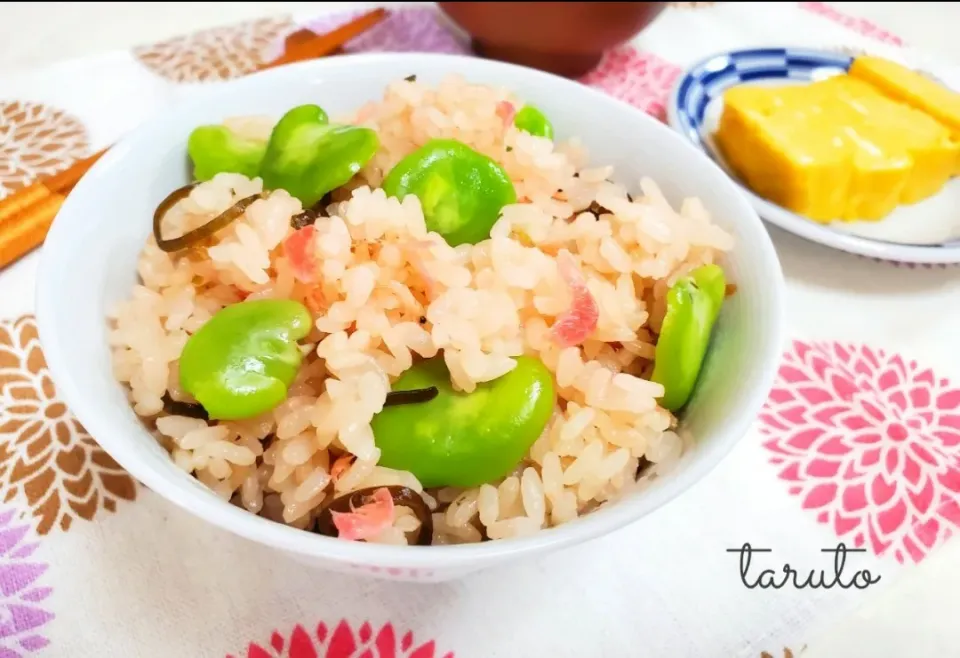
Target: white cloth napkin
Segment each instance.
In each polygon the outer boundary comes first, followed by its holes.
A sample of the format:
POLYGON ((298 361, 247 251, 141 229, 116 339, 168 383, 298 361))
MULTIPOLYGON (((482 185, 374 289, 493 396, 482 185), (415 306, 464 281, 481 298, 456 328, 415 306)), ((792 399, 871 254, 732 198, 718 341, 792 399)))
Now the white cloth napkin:
MULTIPOLYGON (((820 629, 835 622, 939 546, 960 523, 960 390, 947 379, 960 376, 952 330, 960 319, 955 302, 960 280, 953 268, 907 268, 830 251, 771 228, 787 276, 790 333, 781 376, 756 427, 714 472, 673 503, 616 534, 533 562, 432 586, 373 581, 322 572, 209 526, 137 485, 102 453, 58 401, 43 362, 31 316, 37 253, 0 272, 0 649, 0 656, 138 657, 332 658, 667 657, 726 658, 795 653, 820 629), (866 589, 749 589, 741 579, 739 555, 727 551, 747 543, 772 552, 754 554, 747 581, 772 568, 780 581, 787 562, 804 578, 810 570, 833 572, 833 557, 821 551, 842 542, 866 551, 848 555, 842 581, 865 569, 882 580, 866 589)), ((108 144, 156 113, 217 80, 250 72, 298 23, 324 30, 346 16, 282 17, 190 35, 163 44, 76 60, 27 74, 0 76, 0 195, 108 144)), ((902 47, 895 35, 820 3, 676 3, 633 43, 611 53, 586 80, 658 116, 679 69, 713 52, 736 47, 788 44, 861 49, 894 54, 902 47)), ((429 6, 407 9, 350 45, 349 49, 463 51, 463 46, 429 6)), ((928 68, 941 65, 908 50, 928 68)))

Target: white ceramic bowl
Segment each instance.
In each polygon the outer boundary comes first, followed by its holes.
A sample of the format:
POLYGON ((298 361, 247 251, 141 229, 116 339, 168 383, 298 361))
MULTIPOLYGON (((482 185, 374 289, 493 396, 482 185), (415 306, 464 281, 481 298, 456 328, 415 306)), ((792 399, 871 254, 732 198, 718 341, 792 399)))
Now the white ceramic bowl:
POLYGON ((56 383, 72 411, 111 456, 152 491, 217 526, 327 568, 409 580, 447 580, 483 568, 552 551, 610 533, 660 507, 705 476, 746 432, 765 398, 777 368, 783 334, 783 279, 777 256, 762 223, 741 192, 714 163, 665 126, 636 109, 578 83, 517 66, 458 56, 411 54, 345 56, 284 67, 202 91, 195 102, 167 110, 113 147, 77 185, 60 211, 43 249, 37 296, 37 314, 42 343, 56 383), (673 471, 647 487, 574 522, 526 538, 460 546, 392 547, 338 540, 279 525, 226 503, 178 468, 132 412, 121 385, 112 377, 106 317, 109 306, 128 295, 135 282, 137 256, 151 230, 152 210, 170 191, 188 182, 186 140, 193 127, 237 115, 269 113, 278 116, 297 103, 316 102, 335 115, 380 97, 388 82, 413 74, 432 85, 453 71, 474 82, 507 86, 544 110, 550 116, 559 137, 580 136, 596 163, 615 165, 615 178, 634 187, 642 174, 653 176, 673 203, 698 195, 719 223, 735 236, 736 246, 724 267, 739 290, 724 306, 698 390, 683 421, 696 442, 673 471))

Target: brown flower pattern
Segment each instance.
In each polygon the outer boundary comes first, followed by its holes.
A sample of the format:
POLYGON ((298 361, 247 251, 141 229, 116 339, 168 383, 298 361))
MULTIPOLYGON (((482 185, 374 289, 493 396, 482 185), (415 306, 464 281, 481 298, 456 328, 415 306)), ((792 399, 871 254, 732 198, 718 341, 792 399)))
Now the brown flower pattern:
POLYGON ((200 83, 228 80, 255 72, 259 67, 273 59, 271 51, 276 49, 276 43, 295 27, 289 16, 264 18, 239 24, 200 31, 134 49, 134 56, 144 65, 158 75, 176 83, 200 83))
POLYGON ((11 101, 0 101, 0 198, 28 184, 38 177, 52 175, 67 168, 75 161, 86 156, 90 150, 87 131, 81 121, 60 109, 38 103, 15 100, 11 101))
POLYGON ((33 316, 25 316, 13 321, 0 321, 0 493, 5 503, 19 498, 29 507, 23 514, 36 517, 38 534, 48 534, 55 526, 68 531, 75 519, 92 520, 100 509, 115 512, 118 501, 133 501, 136 497, 136 483, 118 464, 103 451, 58 398, 39 343, 36 324, 33 316))

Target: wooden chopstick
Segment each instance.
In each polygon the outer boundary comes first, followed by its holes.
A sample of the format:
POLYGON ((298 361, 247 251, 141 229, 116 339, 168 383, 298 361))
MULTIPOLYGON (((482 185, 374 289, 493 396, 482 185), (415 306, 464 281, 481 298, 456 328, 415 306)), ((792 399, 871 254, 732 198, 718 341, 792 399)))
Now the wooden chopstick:
MULTIPOLYGON (((66 170, 39 180, 0 200, 0 270, 41 245, 56 215, 69 193, 76 184, 108 149, 109 147, 76 162, 66 170)), ((257 70, 265 70, 286 64, 317 58, 341 51, 343 46, 384 19, 387 14, 385 9, 379 8, 368 12, 324 35, 318 35, 305 28, 292 33, 286 38, 284 53, 276 59, 262 66, 257 70)))

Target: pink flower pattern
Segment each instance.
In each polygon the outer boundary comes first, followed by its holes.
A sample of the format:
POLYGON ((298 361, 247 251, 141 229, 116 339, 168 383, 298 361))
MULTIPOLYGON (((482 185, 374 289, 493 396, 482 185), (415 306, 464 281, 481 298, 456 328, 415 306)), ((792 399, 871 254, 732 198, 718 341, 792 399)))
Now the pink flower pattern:
POLYGON ((26 541, 30 529, 30 525, 14 523, 15 509, 0 511, 0 658, 19 658, 46 647, 50 642, 38 632, 44 625, 54 618, 53 614, 38 605, 53 592, 49 587, 35 585, 48 568, 46 564, 30 559, 38 547, 39 543, 26 541))
POLYGON ((846 14, 823 2, 799 2, 798 7, 839 24, 858 34, 872 38, 884 43, 899 46, 904 45, 903 39, 887 31, 868 20, 846 14))
POLYGON ((288 637, 278 631, 273 632, 269 641, 265 646, 251 641, 245 653, 229 655, 225 658, 454 658, 454 654, 450 652, 440 655, 433 640, 420 644, 414 642, 413 634, 408 631, 399 639, 392 623, 387 623, 375 631, 369 622, 364 622, 356 632, 346 620, 341 620, 331 633, 325 622, 318 623, 312 634, 302 625, 297 625, 288 637))
POLYGON ((960 390, 917 363, 870 347, 830 342, 794 342, 779 371, 779 377, 759 418, 770 462, 779 467, 778 476, 788 484, 789 493, 801 499, 801 508, 815 512, 817 521, 830 526, 838 537, 879 556, 890 552, 901 563, 909 559, 919 563, 936 545, 946 540, 960 521, 960 390))
MULTIPOLYGON (((444 25, 440 13, 434 9, 429 7, 394 10, 379 24, 347 44, 343 51, 348 53, 367 52, 426 52, 460 54, 470 53, 467 45, 456 38, 449 28, 444 25)), ((322 16, 307 23, 303 26, 317 33, 326 33, 345 23, 361 13, 352 11, 322 16)))
POLYGON ((606 53, 597 68, 582 78, 581 82, 602 90, 648 113, 661 120, 665 120, 665 109, 667 100, 674 83, 681 72, 680 68, 653 54, 640 51, 628 44, 612 50, 606 53))

